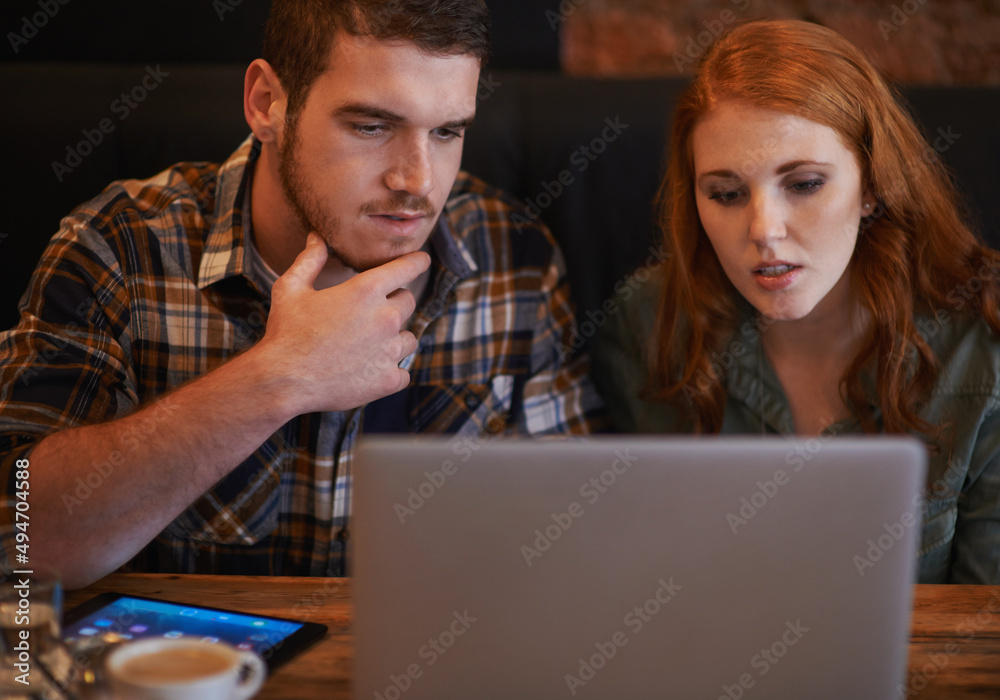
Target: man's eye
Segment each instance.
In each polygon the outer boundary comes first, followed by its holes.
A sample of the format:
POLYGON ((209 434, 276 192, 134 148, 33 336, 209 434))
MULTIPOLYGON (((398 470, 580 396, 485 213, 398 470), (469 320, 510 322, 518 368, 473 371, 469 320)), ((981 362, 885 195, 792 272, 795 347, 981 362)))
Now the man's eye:
POLYGON ((370 137, 378 136, 383 134, 385 130, 385 126, 381 124, 353 124, 352 127, 356 132, 363 136, 370 137))
POLYGON ((462 137, 462 133, 453 129, 440 128, 434 130, 435 135, 438 140, 448 142, 462 137))

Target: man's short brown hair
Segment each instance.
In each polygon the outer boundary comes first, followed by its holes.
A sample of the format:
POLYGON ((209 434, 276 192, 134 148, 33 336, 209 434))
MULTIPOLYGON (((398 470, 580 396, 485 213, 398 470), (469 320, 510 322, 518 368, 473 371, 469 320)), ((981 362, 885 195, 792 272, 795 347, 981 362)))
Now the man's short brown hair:
POLYGON ((447 55, 473 55, 485 64, 489 51, 489 12, 483 0, 274 0, 265 30, 263 57, 273 68, 288 99, 286 113, 293 116, 304 102, 313 82, 325 71, 336 32, 343 31, 355 36, 368 36, 382 40, 405 40, 432 54, 447 55))

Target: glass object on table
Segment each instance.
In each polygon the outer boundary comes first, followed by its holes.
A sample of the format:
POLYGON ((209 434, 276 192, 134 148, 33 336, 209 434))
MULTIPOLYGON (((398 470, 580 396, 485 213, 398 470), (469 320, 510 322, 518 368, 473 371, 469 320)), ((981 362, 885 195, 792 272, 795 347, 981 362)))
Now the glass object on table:
POLYGON ((73 659, 60 638, 63 593, 59 573, 51 568, 27 565, 11 572, 3 571, 0 577, 0 697, 12 700, 79 700, 72 676, 73 659))

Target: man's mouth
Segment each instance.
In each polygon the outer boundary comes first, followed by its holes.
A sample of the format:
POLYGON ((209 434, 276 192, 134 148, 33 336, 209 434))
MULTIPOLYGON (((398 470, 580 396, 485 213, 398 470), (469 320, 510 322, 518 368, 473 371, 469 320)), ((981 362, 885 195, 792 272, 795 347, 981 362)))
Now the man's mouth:
POLYGON ((397 221, 407 221, 420 218, 424 218, 426 214, 418 212, 416 213, 383 213, 375 215, 397 221))
POLYGON ((430 219, 428 214, 422 212, 404 211, 376 212, 368 213, 368 220, 380 228, 382 232, 392 237, 411 237, 419 234, 427 228, 427 223, 430 219))

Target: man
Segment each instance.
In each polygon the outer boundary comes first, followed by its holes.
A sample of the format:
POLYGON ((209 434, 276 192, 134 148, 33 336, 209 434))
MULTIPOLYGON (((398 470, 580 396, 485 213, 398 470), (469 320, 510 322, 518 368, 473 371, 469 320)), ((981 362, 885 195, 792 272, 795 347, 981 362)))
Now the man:
POLYGON ((261 58, 246 73, 243 107, 253 135, 222 165, 180 164, 149 180, 117 183, 65 219, 36 270, 18 328, 0 336, 0 470, 6 484, 2 534, 9 565, 14 559, 16 476, 30 475, 31 556, 58 564, 69 587, 82 586, 125 564, 132 569, 218 573, 343 575, 353 448, 361 432, 456 432, 456 440, 479 440, 496 433, 585 433, 599 408, 582 358, 560 359, 560 345, 568 345, 573 320, 560 256, 545 229, 509 225, 519 206, 459 169, 463 134, 473 119, 479 72, 488 50, 487 9, 473 0, 274 0, 261 58))

